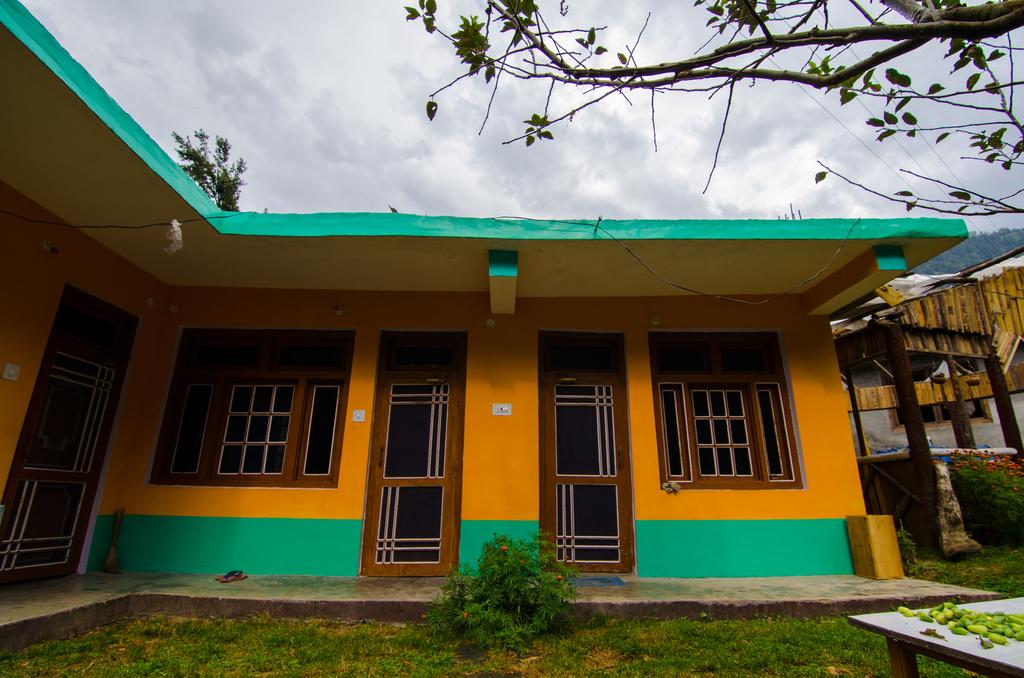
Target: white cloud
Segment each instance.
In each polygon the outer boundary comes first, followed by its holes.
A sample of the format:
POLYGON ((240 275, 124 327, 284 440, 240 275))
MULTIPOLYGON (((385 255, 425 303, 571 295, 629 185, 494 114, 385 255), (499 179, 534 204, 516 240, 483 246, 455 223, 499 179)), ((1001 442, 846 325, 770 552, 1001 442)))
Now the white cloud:
MULTIPOLYGON (((888 191, 903 187, 886 165, 949 174, 922 140, 903 140, 910 157, 895 143, 876 144, 859 104, 838 108, 836 97, 780 85, 738 86, 718 168, 707 196, 701 194, 717 140, 726 97, 658 95, 657 104, 658 153, 652 146, 649 97, 633 93, 631 106, 618 96, 580 114, 570 125, 556 129, 555 143, 501 145, 524 129, 520 121, 542 108, 546 88, 531 83, 503 82, 487 128, 478 136, 489 92, 481 80, 466 82, 442 94, 437 120, 428 123, 423 107, 430 92, 462 72, 449 46, 405 20, 400 4, 308 1, 300 5, 242 0, 155 2, 27 0, 27 5, 124 108, 169 152, 172 132, 200 129, 227 137, 249 166, 241 201, 244 209, 280 211, 384 211, 389 203, 408 212, 472 215, 519 214, 538 217, 776 218, 793 204, 806 217, 903 216, 902 208, 831 180, 817 187, 812 180, 821 159, 888 191), (849 128, 835 121, 811 99, 821 102, 849 128)), ((697 48, 705 36, 689 3, 651 3, 654 15, 638 52, 646 60, 676 58, 697 48)), ((571 3, 573 21, 610 25, 604 41, 613 52, 632 42, 648 10, 643 3, 571 3)), ((978 167, 954 164, 962 178, 984 180, 978 167)), ((557 93, 555 105, 578 100, 576 92, 557 93)), ((1007 220, 975 220, 973 226, 1013 225, 1007 220)), ((472 12, 477 3, 460 0, 453 11, 472 12)), ((953 166, 955 149, 939 148, 953 166)))

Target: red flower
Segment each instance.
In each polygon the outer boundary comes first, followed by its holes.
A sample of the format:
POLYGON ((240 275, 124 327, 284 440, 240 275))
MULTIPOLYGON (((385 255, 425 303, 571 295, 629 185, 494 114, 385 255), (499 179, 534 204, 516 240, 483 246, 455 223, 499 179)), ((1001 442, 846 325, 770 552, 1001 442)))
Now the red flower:
POLYGON ((508 549, 506 545, 502 545, 501 547, 501 551, 504 552, 506 552, 508 549))

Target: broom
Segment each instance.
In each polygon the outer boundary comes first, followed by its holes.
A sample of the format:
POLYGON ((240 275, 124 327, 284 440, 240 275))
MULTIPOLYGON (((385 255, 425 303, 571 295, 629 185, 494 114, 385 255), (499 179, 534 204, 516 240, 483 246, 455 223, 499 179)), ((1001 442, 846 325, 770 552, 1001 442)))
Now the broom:
POLYGON ((118 508, 114 514, 114 521, 110 548, 103 566, 103 572, 108 573, 117 574, 121 573, 117 548, 121 524, 124 513, 124 508, 118 508))

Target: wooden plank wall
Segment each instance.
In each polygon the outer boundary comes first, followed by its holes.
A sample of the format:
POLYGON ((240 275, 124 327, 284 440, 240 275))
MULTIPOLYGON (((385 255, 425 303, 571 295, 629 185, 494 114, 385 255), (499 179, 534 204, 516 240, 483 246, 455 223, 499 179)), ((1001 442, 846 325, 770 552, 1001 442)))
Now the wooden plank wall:
MULTIPOLYGON (((856 392, 858 408, 863 411, 894 409, 898 406, 893 385, 884 385, 873 387, 857 387, 856 392)), ((951 382, 948 380, 941 384, 928 381, 915 383, 919 405, 926 405, 946 403, 955 400, 951 382)), ((960 384, 965 400, 992 397, 991 386, 986 372, 979 372, 959 377, 960 384)), ((1006 374, 1008 386, 1011 393, 1024 392, 1024 364, 1015 364, 1010 367, 1006 374)))

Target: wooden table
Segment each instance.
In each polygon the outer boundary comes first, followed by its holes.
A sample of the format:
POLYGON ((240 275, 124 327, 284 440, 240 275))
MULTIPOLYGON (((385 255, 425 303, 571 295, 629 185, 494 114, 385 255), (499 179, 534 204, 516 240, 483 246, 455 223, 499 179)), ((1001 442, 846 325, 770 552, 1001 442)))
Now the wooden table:
MULTIPOLYGON (((1007 645, 997 645, 987 650, 982 648, 977 635, 960 636, 937 624, 927 624, 914 617, 905 617, 897 611, 848 617, 848 621, 855 626, 885 636, 889 651, 893 678, 915 678, 919 677, 916 655, 921 654, 987 676, 998 678, 1013 676, 1024 677, 1024 642, 1010 640, 1007 645), (944 636, 945 640, 920 634, 929 627, 944 636)), ((962 608, 990 613, 998 611, 1024 615, 1024 597, 1002 600, 964 604, 962 608)))

